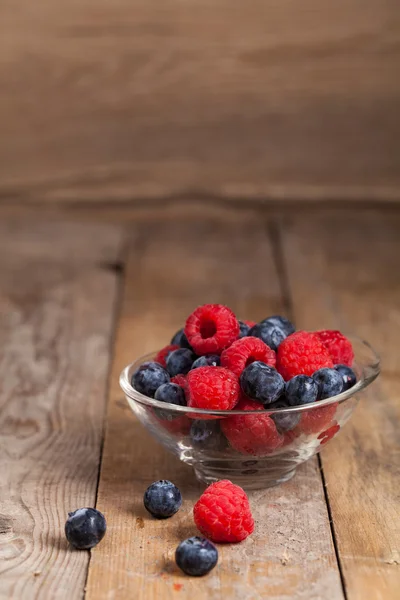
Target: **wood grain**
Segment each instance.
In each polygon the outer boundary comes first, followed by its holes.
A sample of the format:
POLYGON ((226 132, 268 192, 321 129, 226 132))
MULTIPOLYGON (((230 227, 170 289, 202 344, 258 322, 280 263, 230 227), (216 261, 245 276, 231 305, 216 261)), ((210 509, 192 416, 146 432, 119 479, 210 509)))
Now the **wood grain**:
POLYGON ((195 480, 193 472, 157 444, 133 417, 118 386, 118 376, 123 367, 141 354, 164 345, 194 307, 201 302, 223 302, 232 305, 238 315, 256 319, 284 309, 282 295, 274 263, 272 247, 260 215, 249 212, 235 213, 229 211, 220 219, 200 217, 193 221, 177 216, 172 220, 142 222, 137 228, 141 236, 131 248, 126 268, 125 283, 110 385, 110 397, 97 507, 108 517, 108 534, 92 556, 87 586, 86 600, 124 600, 130 598, 145 600, 223 597, 238 600, 305 598, 312 600, 325 597, 328 589, 330 599, 344 599, 331 536, 327 511, 317 461, 313 460, 300 468, 295 478, 280 487, 249 494, 257 524, 255 534, 240 545, 220 546, 219 566, 208 576, 199 580, 183 576, 174 564, 174 550, 181 540, 196 533, 192 517, 192 507, 202 488, 195 480), (184 506, 174 518, 162 522, 149 518, 142 504, 143 492, 152 481, 161 478, 171 479, 182 489, 184 506))
POLYGON ((396 600, 400 587, 400 438, 399 434, 400 412, 400 365, 398 351, 398 341, 400 317, 400 279, 398 265, 400 246, 400 216, 377 214, 332 214, 321 217, 307 215, 282 225, 284 250, 297 323, 304 328, 339 328, 366 339, 376 347, 382 358, 382 377, 369 389, 353 417, 340 436, 324 449, 321 456, 348 600, 396 600))
POLYGON ((0 8, 0 132, 0 197, 3 202, 95 202, 112 199, 163 198, 168 195, 213 194, 231 198, 399 200, 400 168, 398 107, 400 98, 400 23, 396 0, 305 0, 300 4, 295 0, 254 0, 244 3, 239 0, 114 0, 43 0, 33 6, 30 0, 2 0, 0 8))
POLYGON ((86 229, 72 223, 31 223, 33 222, 1 222, 0 231, 0 449, 0 598, 21 600, 46 599, 82 599, 89 554, 68 549, 63 530, 68 511, 95 503, 105 405, 105 396, 117 279, 115 272, 98 266, 100 261, 116 262, 121 241, 120 230, 103 226, 90 226, 86 229))

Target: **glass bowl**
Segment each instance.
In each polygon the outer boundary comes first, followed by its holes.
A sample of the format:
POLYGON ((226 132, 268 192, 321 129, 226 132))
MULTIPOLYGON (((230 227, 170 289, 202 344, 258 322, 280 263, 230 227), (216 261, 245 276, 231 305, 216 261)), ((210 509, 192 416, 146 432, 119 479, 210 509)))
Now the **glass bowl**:
POLYGON ((228 479, 248 490, 266 488, 289 480, 295 473, 297 466, 319 452, 331 439, 337 435, 348 420, 359 401, 363 390, 380 374, 379 357, 367 342, 351 338, 355 355, 352 367, 357 376, 357 382, 352 388, 334 397, 297 407, 255 411, 232 410, 228 411, 207 410, 167 404, 143 395, 135 390, 131 384, 132 375, 143 362, 153 360, 156 353, 147 354, 125 368, 120 375, 120 385, 132 410, 147 430, 171 452, 178 456, 182 461, 193 466, 197 478, 207 484, 222 479, 228 479), (280 446, 273 450, 264 446, 258 437, 248 444, 239 444, 240 450, 234 448, 223 433, 233 425, 248 428, 248 414, 257 419, 262 415, 272 416, 277 423, 283 419, 294 427, 282 433, 280 446))

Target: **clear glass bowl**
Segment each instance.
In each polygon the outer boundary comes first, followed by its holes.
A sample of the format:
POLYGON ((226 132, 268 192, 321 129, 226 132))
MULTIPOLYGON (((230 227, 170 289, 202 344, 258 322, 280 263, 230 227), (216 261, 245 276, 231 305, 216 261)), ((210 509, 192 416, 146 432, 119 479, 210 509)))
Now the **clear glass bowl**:
POLYGON ((213 411, 177 406, 157 401, 138 392, 131 386, 131 378, 136 369, 144 362, 154 359, 155 353, 147 354, 125 368, 120 375, 120 385, 131 408, 145 428, 171 452, 177 455, 184 462, 193 466, 197 478, 207 484, 222 479, 228 479, 246 489, 260 489, 288 481, 295 473, 296 467, 320 451, 340 430, 349 419, 361 396, 361 392, 380 374, 379 357, 367 342, 351 338, 355 354, 353 369, 357 376, 357 383, 350 389, 334 397, 303 406, 259 411, 213 411), (298 423, 295 428, 283 434, 283 443, 274 451, 247 448, 246 452, 235 450, 224 435, 221 426, 224 420, 252 415, 291 415, 298 423), (192 432, 203 427, 210 433, 206 443, 201 444, 193 438, 192 432))

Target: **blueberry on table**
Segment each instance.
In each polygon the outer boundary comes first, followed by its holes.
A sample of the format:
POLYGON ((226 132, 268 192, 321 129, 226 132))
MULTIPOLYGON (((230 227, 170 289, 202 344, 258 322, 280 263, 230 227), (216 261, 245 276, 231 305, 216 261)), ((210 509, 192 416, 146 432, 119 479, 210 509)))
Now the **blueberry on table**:
POLYGON ((343 379, 343 391, 347 390, 354 386, 357 380, 356 376, 353 370, 349 366, 341 364, 339 364, 334 367, 336 371, 340 373, 343 379))
MULTIPOLYGON (((180 406, 186 406, 185 393, 181 386, 173 383, 167 383, 160 386, 156 391, 154 398, 159 401, 180 406)), ((166 409, 166 410, 155 408, 154 411, 158 417, 164 420, 171 420, 182 415, 179 413, 175 413, 171 410, 166 409)))
POLYGON ((279 399, 283 392, 285 387, 285 383, 281 375, 272 367, 260 361, 255 361, 245 368, 240 376, 240 384, 243 392, 249 397, 267 406, 279 399))
POLYGON ((144 505, 147 511, 154 517, 158 519, 165 519, 171 517, 180 509, 182 502, 182 498, 180 490, 171 482, 167 480, 159 480, 150 485, 145 492, 144 497, 144 505))
POLYGON ((193 363, 191 369, 195 369, 199 367, 208 366, 220 366, 220 356, 211 354, 209 355, 202 356, 196 359, 193 363))
POLYGON ((317 400, 319 390, 318 383, 311 377, 304 375, 296 375, 285 384, 285 395, 286 401, 289 406, 293 406, 302 405, 314 402, 317 400))
POLYGON ((176 334, 172 337, 171 342, 171 344, 175 344, 180 346, 182 348, 186 348, 192 350, 193 350, 184 332, 183 328, 176 332, 176 334))
POLYGON ((136 370, 132 377, 132 386, 139 392, 145 395, 153 398, 157 389, 163 384, 170 382, 170 376, 166 370, 158 363, 154 362, 145 362, 136 370))
MULTIPOLYGON (((277 412, 271 415, 271 417, 274 422, 279 433, 283 433, 287 431, 293 430, 299 423, 302 415, 298 412, 277 412)), ((272 405, 268 406, 269 409, 278 408, 286 408, 289 406, 285 401, 279 400, 272 405)))
POLYGON ((272 316, 262 321, 251 328, 248 335, 260 338, 273 350, 276 351, 280 344, 285 338, 294 333, 295 329, 292 323, 284 317, 280 316, 272 316))
POLYGON ((175 558, 177 566, 186 574, 192 576, 203 576, 210 572, 216 565, 218 561, 218 551, 212 542, 204 538, 196 536, 183 540, 176 549, 175 558))
POLYGON ((171 377, 173 377, 179 374, 187 374, 191 368, 197 356, 190 350, 185 348, 180 348, 170 353, 167 358, 166 361, 167 370, 171 377))
POLYGON ((314 373, 312 377, 318 385, 319 390, 318 393, 318 399, 324 399, 329 398, 335 396, 339 394, 343 391, 344 384, 342 375, 338 371, 334 369, 328 368, 321 368, 314 373))
POLYGON ((106 532, 106 521, 104 515, 98 510, 91 508, 80 508, 75 511, 70 513, 65 524, 65 532, 68 542, 74 547, 78 549, 90 549, 96 546, 103 538, 106 532))

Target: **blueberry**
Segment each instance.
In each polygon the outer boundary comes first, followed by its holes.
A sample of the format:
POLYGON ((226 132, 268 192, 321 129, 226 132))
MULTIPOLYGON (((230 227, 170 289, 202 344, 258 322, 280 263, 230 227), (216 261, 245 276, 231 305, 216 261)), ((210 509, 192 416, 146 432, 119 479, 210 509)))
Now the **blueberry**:
POLYGON ((221 431, 219 421, 217 420, 200 420, 194 420, 191 426, 190 433, 190 437, 194 448, 201 450, 222 450, 226 447, 227 443, 226 439, 221 431))
POLYGON ((250 327, 250 326, 245 323, 244 322, 239 320, 239 329, 240 327, 239 334, 239 339, 245 337, 249 335, 250 327))
POLYGON ((182 498, 180 490, 171 482, 167 480, 159 480, 150 485, 145 492, 144 497, 144 505, 148 512, 157 519, 164 519, 172 516, 180 509, 182 502, 182 498))
POLYGON ((285 383, 281 375, 274 368, 259 361, 255 361, 244 369, 240 377, 240 381, 241 387, 244 393, 251 398, 265 405, 275 402, 282 394, 284 390, 285 383))
POLYGON ((180 374, 187 374, 191 368, 196 356, 191 350, 184 348, 180 348, 168 354, 166 361, 166 366, 169 373, 171 377, 180 374))
POLYGON ((184 332, 183 328, 178 331, 175 334, 171 340, 171 344, 178 345, 182 348, 186 348, 192 350, 193 350, 184 332))
MULTIPOLYGON (((167 383, 160 386, 157 390, 154 397, 156 400, 180 406, 186 406, 185 393, 181 386, 173 383, 167 383)), ((170 421, 182 415, 167 409, 166 410, 155 408, 154 411, 157 416, 163 420, 168 420, 170 421)))
POLYGON ((65 524, 65 532, 68 542, 77 549, 90 549, 96 546, 103 538, 106 532, 106 521, 104 515, 96 509, 90 508, 80 508, 75 511, 70 513, 65 524))
POLYGON ((159 363, 153 362, 145 362, 135 372, 132 377, 132 386, 139 392, 147 396, 154 397, 155 392, 161 385, 170 381, 170 377, 168 373, 159 363))
POLYGON ((294 334, 295 329, 292 323, 284 317, 278 316, 272 316, 262 321, 251 328, 248 335, 257 337, 261 339, 272 349, 276 351, 281 342, 289 335, 294 334))
POLYGON ((354 386, 357 380, 356 376, 354 372, 351 368, 346 365, 339 364, 334 367, 336 371, 337 371, 342 375, 344 387, 343 385, 343 391, 347 390, 354 386))
POLYGON ((199 367, 208 366, 219 366, 220 364, 220 357, 217 355, 207 355, 197 358, 193 363, 191 369, 195 369, 199 367))
POLYGON ((287 382, 285 386, 285 393, 286 401, 289 406, 293 406, 306 404, 314 402, 317 400, 319 388, 315 380, 311 377, 302 374, 294 377, 287 382))
POLYGON ((341 393, 343 391, 344 383, 342 375, 334 369, 328 368, 323 368, 316 371, 313 375, 313 379, 317 382, 319 390, 318 395, 318 399, 324 399, 329 398, 341 393))
POLYGON ((210 572, 216 565, 218 561, 218 549, 209 540, 196 536, 183 540, 176 549, 175 557, 176 563, 181 570, 188 575, 195 576, 203 576, 210 572))
MULTIPOLYGON (((282 412, 278 412, 271 415, 272 420, 274 420, 276 426, 279 432, 281 433, 292 430, 297 426, 300 421, 301 416, 299 412, 290 412, 286 413, 282 412)), ((284 408, 289 406, 284 400, 279 400, 272 405, 267 408, 284 408)))

